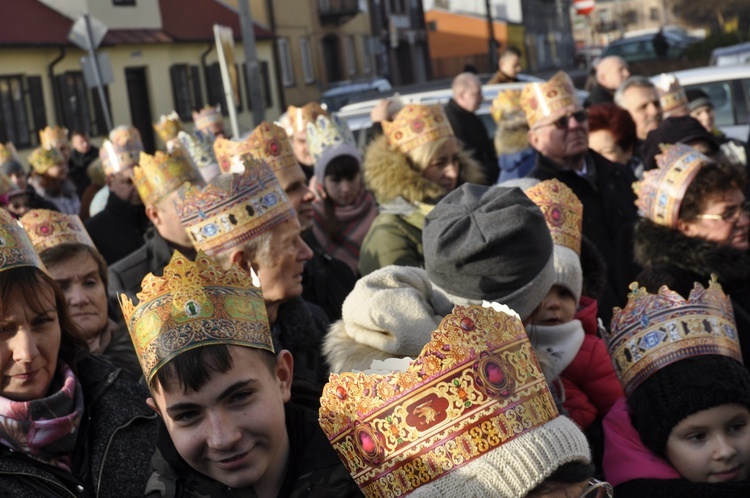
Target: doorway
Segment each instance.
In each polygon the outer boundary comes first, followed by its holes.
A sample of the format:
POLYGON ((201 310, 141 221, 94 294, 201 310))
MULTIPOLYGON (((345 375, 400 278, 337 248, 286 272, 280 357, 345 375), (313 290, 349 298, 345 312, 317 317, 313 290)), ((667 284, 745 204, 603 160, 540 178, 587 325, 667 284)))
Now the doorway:
POLYGON ((155 150, 155 143, 152 125, 153 121, 147 80, 146 67, 132 67, 130 68, 125 68, 125 74, 132 126, 139 130, 143 143, 145 151, 150 154, 153 154, 155 150))

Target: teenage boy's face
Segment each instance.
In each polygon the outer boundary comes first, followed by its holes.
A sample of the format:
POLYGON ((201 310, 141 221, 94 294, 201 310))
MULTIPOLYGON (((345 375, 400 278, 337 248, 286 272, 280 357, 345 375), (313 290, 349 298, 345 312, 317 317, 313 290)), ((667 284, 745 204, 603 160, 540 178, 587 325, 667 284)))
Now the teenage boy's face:
POLYGON ((666 454, 669 460, 682 477, 693 482, 717 482, 745 480, 750 476, 750 412, 746 407, 736 404, 726 404, 698 412, 686 418, 674 427, 667 441, 666 454))
POLYGON ((245 347, 229 346, 233 366, 225 373, 214 373, 209 381, 198 391, 183 392, 178 386, 172 392, 166 392, 159 387, 146 402, 162 416, 174 444, 181 457, 195 470, 233 489, 240 489, 252 486, 256 489, 274 489, 283 477, 289 446, 285 422, 284 403, 289 400, 292 375, 292 355, 286 350, 277 355, 275 372, 271 372, 261 356, 262 352, 245 347))

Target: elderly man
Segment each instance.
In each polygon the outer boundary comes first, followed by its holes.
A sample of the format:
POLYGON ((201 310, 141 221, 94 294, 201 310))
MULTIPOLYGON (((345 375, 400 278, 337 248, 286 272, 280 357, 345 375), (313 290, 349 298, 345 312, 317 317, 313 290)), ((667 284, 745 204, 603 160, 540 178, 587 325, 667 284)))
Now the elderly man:
POLYGON ((659 96, 654 84, 647 77, 633 76, 623 82, 615 93, 614 100, 618 106, 628 111, 635 122, 638 140, 642 142, 647 137, 648 133, 658 127, 662 119, 662 113, 659 96))
POLYGON ((614 93, 625 80, 631 76, 628 64, 620 56, 610 56, 602 58, 596 67, 596 84, 590 93, 584 105, 585 107, 589 107, 590 105, 614 101, 614 93))
POLYGON ((517 76, 521 70, 521 66, 520 62, 522 54, 520 50, 513 46, 508 46, 500 54, 498 65, 498 70, 486 84, 492 84, 518 82, 517 76))
POLYGON ((499 175, 499 167, 494 146, 482 121, 475 113, 482 103, 481 82, 477 76, 471 73, 462 73, 454 78, 452 85, 452 97, 445 106, 445 113, 457 138, 461 141, 464 147, 481 166, 488 185, 495 184, 499 175))
POLYGON ((564 72, 559 72, 547 82, 529 84, 523 90, 521 100, 530 130, 528 134, 530 145, 538 151, 537 163, 530 176, 543 180, 556 178, 572 189, 584 206, 582 232, 594 245, 604 258, 608 268, 608 288, 600 302, 602 315, 606 319, 613 305, 623 304, 618 298, 617 259, 617 243, 622 227, 637 217, 631 185, 635 179, 628 169, 618 167, 588 147, 588 124, 586 114, 580 103, 570 78, 564 72))

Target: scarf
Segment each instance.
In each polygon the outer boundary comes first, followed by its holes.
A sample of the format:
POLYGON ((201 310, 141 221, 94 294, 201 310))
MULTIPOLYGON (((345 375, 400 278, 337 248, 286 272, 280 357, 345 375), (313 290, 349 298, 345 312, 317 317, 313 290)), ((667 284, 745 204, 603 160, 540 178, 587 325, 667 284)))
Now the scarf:
POLYGON ((332 257, 340 260, 348 265, 352 270, 353 274, 358 275, 358 264, 361 244, 371 225, 378 213, 376 204, 371 193, 362 187, 360 193, 352 204, 346 206, 334 205, 334 215, 339 225, 336 233, 340 242, 336 242, 330 238, 327 232, 328 226, 325 209, 325 200, 318 198, 313 203, 313 233, 325 252, 332 257))
POLYGON ((60 361, 59 372, 63 380, 61 389, 44 398, 25 402, 14 401, 0 396, 0 443, 33 459, 52 465, 69 472, 71 471, 72 457, 77 438, 77 432, 84 409, 83 391, 79 382, 68 365, 60 361))
POLYGON ((555 377, 559 376, 570 364, 574 360, 580 349, 585 335, 581 322, 575 319, 567 323, 551 326, 547 326, 530 324, 526 326, 527 333, 531 341, 534 351, 544 351, 551 360, 555 377))

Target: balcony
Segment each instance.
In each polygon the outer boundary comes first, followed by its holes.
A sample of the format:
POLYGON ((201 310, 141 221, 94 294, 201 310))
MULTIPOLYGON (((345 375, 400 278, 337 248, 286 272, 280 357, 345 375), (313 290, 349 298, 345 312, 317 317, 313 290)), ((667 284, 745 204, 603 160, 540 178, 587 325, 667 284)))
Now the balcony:
POLYGON ((341 25, 346 23, 359 13, 359 4, 358 0, 318 0, 318 8, 321 25, 341 25))

